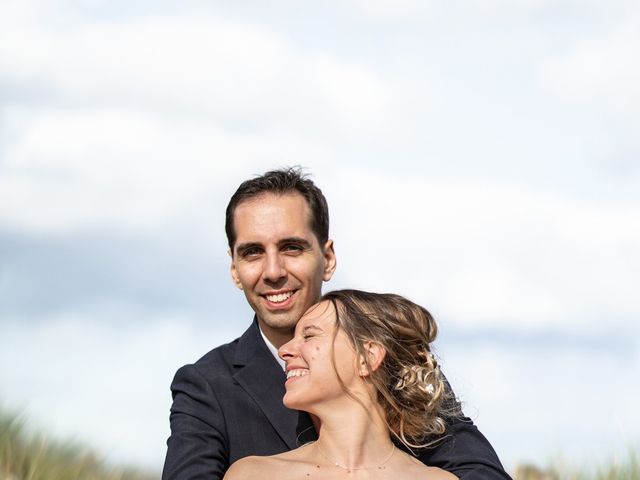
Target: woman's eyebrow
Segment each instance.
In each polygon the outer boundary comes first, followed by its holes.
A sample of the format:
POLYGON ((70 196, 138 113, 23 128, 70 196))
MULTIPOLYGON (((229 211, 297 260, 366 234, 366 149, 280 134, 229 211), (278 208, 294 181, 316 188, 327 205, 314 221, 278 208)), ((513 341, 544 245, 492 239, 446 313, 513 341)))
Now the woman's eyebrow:
POLYGON ((302 332, 304 333, 310 330, 314 330, 323 331, 322 328, 314 324, 310 325, 308 325, 303 328, 302 332))

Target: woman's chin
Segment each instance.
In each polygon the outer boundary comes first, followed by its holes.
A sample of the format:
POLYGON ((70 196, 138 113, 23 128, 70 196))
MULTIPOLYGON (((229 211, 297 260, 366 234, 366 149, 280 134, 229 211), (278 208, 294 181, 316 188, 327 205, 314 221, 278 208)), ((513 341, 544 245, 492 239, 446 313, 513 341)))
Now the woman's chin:
POLYGON ((291 409, 308 411, 307 409, 309 406, 309 402, 305 401, 300 395, 297 395, 291 392, 286 392, 283 398, 283 403, 287 408, 291 409))
POLYGON ((291 393, 286 393, 283 398, 283 403, 287 408, 294 409, 299 409, 298 404, 298 402, 296 402, 295 396, 290 394, 291 393))

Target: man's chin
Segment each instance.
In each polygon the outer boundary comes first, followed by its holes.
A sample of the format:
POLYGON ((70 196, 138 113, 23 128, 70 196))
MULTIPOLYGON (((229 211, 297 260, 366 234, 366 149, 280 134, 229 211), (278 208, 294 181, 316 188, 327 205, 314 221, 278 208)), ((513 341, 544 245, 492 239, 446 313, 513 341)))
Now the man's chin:
POLYGON ((272 312, 268 312, 268 313, 260 317, 262 320, 262 324, 268 328, 276 330, 289 330, 294 329, 296 325, 299 318, 295 313, 289 312, 283 312, 280 314, 275 314, 272 312))

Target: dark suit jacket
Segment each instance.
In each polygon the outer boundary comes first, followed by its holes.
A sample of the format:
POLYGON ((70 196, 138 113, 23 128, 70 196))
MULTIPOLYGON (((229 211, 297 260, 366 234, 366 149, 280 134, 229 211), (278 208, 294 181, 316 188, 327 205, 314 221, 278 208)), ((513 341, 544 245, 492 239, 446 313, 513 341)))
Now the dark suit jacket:
MULTIPOLYGON (((239 339, 212 350, 194 364, 179 369, 171 386, 173 401, 170 417, 171 435, 167 441, 168 449, 162 476, 163 480, 217 480, 222 478, 229 465, 241 458, 251 455, 272 455, 296 448, 307 441, 309 433, 315 435, 309 415, 285 408, 283 404, 285 374, 265 344, 256 320, 239 339)), ((467 480, 484 479, 509 479, 491 446, 468 418, 451 421, 447 438, 435 447, 417 452, 423 463, 444 468, 467 480)))

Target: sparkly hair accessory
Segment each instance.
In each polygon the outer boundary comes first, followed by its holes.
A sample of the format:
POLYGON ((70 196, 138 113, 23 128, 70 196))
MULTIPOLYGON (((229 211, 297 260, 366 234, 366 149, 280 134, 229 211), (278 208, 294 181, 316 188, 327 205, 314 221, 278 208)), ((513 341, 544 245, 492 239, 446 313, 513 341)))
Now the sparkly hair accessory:
POLYGON ((435 390, 433 384, 428 380, 429 374, 434 370, 427 367, 415 365, 408 367, 403 367, 400 372, 399 379, 394 388, 396 390, 401 390, 415 385, 418 388, 428 394, 433 394, 435 390))

